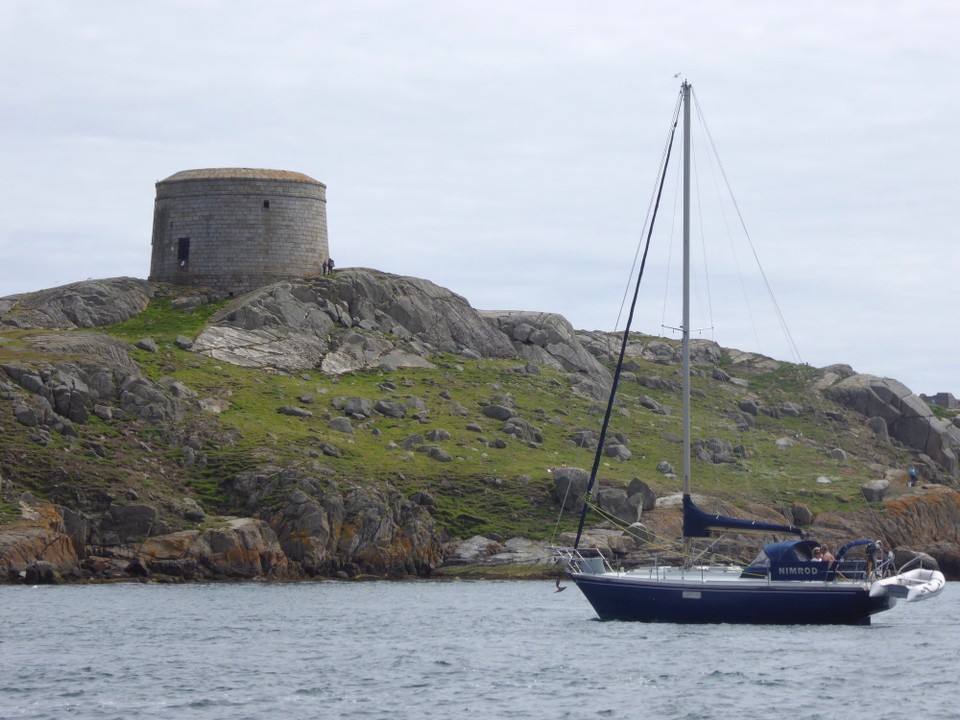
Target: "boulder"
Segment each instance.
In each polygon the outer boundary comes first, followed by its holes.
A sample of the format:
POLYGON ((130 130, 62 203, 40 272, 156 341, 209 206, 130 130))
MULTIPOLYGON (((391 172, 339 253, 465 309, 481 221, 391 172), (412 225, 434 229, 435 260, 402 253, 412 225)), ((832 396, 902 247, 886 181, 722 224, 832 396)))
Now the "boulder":
POLYGON ((61 580, 60 576, 53 564, 45 561, 36 561, 29 564, 23 573, 24 582, 31 585, 48 584, 59 584, 61 580))
POLYGON ((154 534, 161 534, 166 529, 158 523, 158 513, 155 507, 144 504, 133 504, 127 505, 111 504, 108 511, 101 520, 99 529, 102 545, 113 545, 143 542, 147 538, 154 534))
POLYGON ((602 510, 628 525, 635 523, 640 520, 641 512, 642 497, 638 495, 628 497, 627 491, 621 488, 604 488, 597 491, 596 496, 596 503, 602 510))
POLYGON ((525 442, 538 444, 543 443, 544 439, 541 430, 537 427, 517 417, 511 417, 505 421, 502 428, 504 433, 511 435, 525 442))
POLYGON ((426 445, 419 448, 417 450, 426 452, 427 456, 436 461, 441 462, 452 462, 452 456, 445 450, 435 445, 426 445))
POLYGON ((476 535, 456 544, 447 557, 444 564, 453 566, 462 565, 482 564, 484 560, 502 552, 504 548, 499 542, 480 535, 476 535))
POLYGON ((206 518, 206 514, 197 502, 191 498, 185 497, 181 500, 183 507, 182 512, 185 519, 189 521, 198 523, 203 522, 206 518))
POLYGON ((593 430, 577 430, 570 436, 570 440, 576 447, 596 450, 599 440, 599 434, 593 430))
POLYGON ((36 412, 31 407, 24 405, 18 405, 13 408, 13 415, 19 423, 28 427, 34 427, 38 424, 38 420, 36 412))
POLYGON ((510 408, 495 404, 490 404, 482 407, 481 411, 484 416, 494 419, 504 421, 509 420, 517 415, 516 411, 510 408))
POLYGON ((424 435, 418 433, 414 433, 409 435, 400 442, 400 447, 406 450, 410 450, 418 445, 422 445, 425 441, 424 435))
POLYGON ((663 407, 654 399, 647 395, 642 395, 638 400, 638 404, 643 407, 648 409, 657 414, 667 414, 663 407))
POLYGON ((639 478, 633 478, 630 483, 627 490, 628 497, 632 498, 639 495, 640 497, 640 506, 643 511, 649 511, 655 508, 657 499, 656 494, 648 484, 639 478))
POLYGON ((883 442, 889 442, 889 434, 886 422, 880 417, 872 417, 867 420, 865 424, 869 429, 875 433, 878 439, 883 442))
POLYGON ((397 418, 401 418, 405 417, 408 411, 407 406, 399 402, 384 400, 377 400, 373 407, 374 411, 386 417, 397 418))
POLYGON ((801 406, 795 403, 789 402, 784 402, 780 407, 781 414, 787 417, 800 417, 803 411, 801 406))
POLYGON ((885 479, 878 479, 863 484, 860 488, 864 499, 870 502, 882 502, 890 486, 890 482, 885 479))
POLYGON ((604 455, 612 458, 619 462, 624 462, 630 459, 633 453, 624 445, 614 442, 606 444, 604 448, 604 455))
POLYGON ((344 416, 332 418, 329 422, 329 425, 331 429, 341 433, 350 434, 354 432, 350 418, 344 416))
POLYGON ((338 409, 346 416, 356 416, 361 415, 365 417, 370 417, 374 411, 374 404, 372 400, 368 398, 356 397, 344 397, 342 398, 334 398, 332 402, 334 407, 338 409))
POLYGON ((813 514, 807 506, 798 502, 794 502, 791 508, 791 516, 790 521, 794 524, 801 527, 807 527, 811 525, 813 521, 813 514))
POLYGON ((732 445, 728 442, 717 438, 713 438, 705 440, 695 440, 691 449, 693 454, 702 461, 714 464, 724 464, 735 463, 736 459, 732 445))
POLYGON ((135 418, 157 424, 163 424, 182 420, 184 413, 184 401, 172 396, 154 382, 142 377, 129 377, 123 383, 120 388, 119 404, 124 413, 135 418))
POLYGON ((278 408, 276 413, 292 417, 308 418, 313 416, 312 411, 295 406, 282 406, 278 408))
POLYGON ((555 498, 566 510, 578 512, 583 508, 585 495, 590 476, 588 472, 580 468, 563 467, 551 469, 551 473, 554 482, 553 493, 555 498))
POLYGON ((176 397, 192 399, 196 397, 196 393, 190 389, 183 383, 171 377, 164 377, 159 380, 158 384, 165 389, 172 395, 176 397))

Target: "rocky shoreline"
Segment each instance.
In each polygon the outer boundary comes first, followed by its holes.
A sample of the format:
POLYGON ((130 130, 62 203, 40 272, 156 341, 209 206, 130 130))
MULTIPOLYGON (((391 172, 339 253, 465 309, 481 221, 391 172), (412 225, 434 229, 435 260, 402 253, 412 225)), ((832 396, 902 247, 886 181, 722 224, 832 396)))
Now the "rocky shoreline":
MULTIPOLYGON (((0 300, 0 582, 288 580, 335 577, 539 576, 553 571, 546 544, 522 538, 454 535, 437 518, 437 492, 460 493, 457 485, 442 478, 431 492, 398 488, 391 479, 370 482, 335 467, 361 432, 373 439, 404 422, 411 427, 401 439, 379 442, 375 452, 427 458, 438 465, 509 450, 542 458, 547 435, 563 435, 563 449, 592 454, 599 441, 595 431, 567 424, 562 413, 521 417, 514 398, 498 381, 468 407, 431 377, 430 403, 390 378, 406 369, 432 369, 441 354, 464 364, 491 359, 516 361, 509 373, 532 381, 547 371, 556 374, 543 390, 589 405, 605 397, 612 376, 606 366, 616 343, 608 333, 575 331, 562 317, 548 313, 474 310, 465 299, 430 282, 361 268, 338 271, 335 276, 279 283, 231 300, 197 289, 178 289, 129 278, 91 281, 0 300), (322 375, 324 393, 350 374, 377 374, 376 398, 331 393, 321 409, 309 387, 265 412, 304 425, 295 448, 281 448, 271 431, 234 466, 228 451, 244 438, 218 419, 238 402, 217 363, 250 369, 259 385, 281 376, 305 385, 322 375), (160 299, 174 315, 205 307, 219 308, 196 331, 159 344, 149 335, 127 343, 100 330, 139 316, 160 299), (175 375, 202 368, 216 374, 217 383, 199 394, 175 375), (458 441, 446 427, 422 428, 440 414, 462 425, 458 441), (223 468, 209 472, 218 452, 223 468)), ((799 498, 784 507, 746 509, 755 517, 788 518, 829 543, 867 534, 904 553, 928 552, 952 580, 960 577, 959 416, 941 417, 900 382, 856 373, 841 364, 811 372, 816 403, 753 392, 749 378, 777 371, 776 360, 700 341, 692 348, 698 375, 725 404, 718 416, 723 429, 749 434, 757 425, 784 422, 777 453, 795 448, 826 458, 844 473, 855 463, 873 478, 857 488, 872 511, 813 512, 799 498), (790 423, 810 416, 841 440, 829 446, 790 429, 790 423), (905 456, 918 467, 920 482, 915 485, 902 467, 905 456)), ((638 479, 600 486, 594 499, 631 532, 593 527, 586 540, 625 567, 648 561, 654 552, 644 538, 678 536, 677 508, 638 479)), ((644 418, 643 431, 664 426, 677 388, 671 373, 679 361, 675 343, 639 336, 631 340, 623 379, 638 397, 621 415, 644 418)), ((564 468, 534 481, 553 487, 536 502, 577 513, 582 503, 586 471, 564 468)), ((706 466, 742 463, 748 452, 716 436, 697 440, 696 461, 706 466)), ((609 463, 631 463, 630 437, 614 431, 602 450, 609 463)), ((499 492, 496 477, 481 477, 482 492, 499 492)), ((436 375, 443 382, 463 367, 450 363, 436 375)), ((733 559, 749 560, 754 546, 747 540, 733 559)), ((670 465, 661 461, 656 472, 673 477, 670 465)), ((516 485, 529 494, 531 477, 516 485)))
MULTIPOLYGON (((217 528, 160 534, 134 541, 150 514, 141 505, 113 519, 123 525, 124 542, 107 547, 76 543, 83 531, 74 512, 28 496, 22 502, 24 519, 0 529, 0 567, 6 570, 0 582, 35 584, 141 581, 159 582, 296 581, 311 579, 388 579, 433 578, 538 579, 558 577, 560 573, 548 543, 515 537, 502 542, 480 535, 443 544, 428 541, 420 545, 422 564, 384 562, 390 555, 381 544, 373 554, 364 547, 346 563, 335 557, 322 567, 308 562, 306 553, 293 560, 272 528, 263 519, 216 517, 217 528)), ((960 523, 960 493, 940 486, 926 486, 910 496, 885 503, 883 513, 823 514, 810 529, 810 535, 838 546, 850 538, 864 536, 881 538, 896 551, 898 565, 922 553, 930 556, 951 581, 960 579, 960 555, 956 537, 960 523)), ((647 514, 646 523, 636 523, 629 531, 594 526, 584 534, 583 546, 598 548, 612 562, 626 568, 652 561, 671 562, 671 554, 645 547, 651 538, 676 528, 680 520, 676 504, 666 497, 662 507, 647 514)), ((741 536, 727 545, 732 559, 748 561, 763 543, 741 536)), ((777 520, 776 512, 754 508, 758 516, 777 520)), ((571 545, 573 535, 566 533, 557 538, 557 545, 571 545)))

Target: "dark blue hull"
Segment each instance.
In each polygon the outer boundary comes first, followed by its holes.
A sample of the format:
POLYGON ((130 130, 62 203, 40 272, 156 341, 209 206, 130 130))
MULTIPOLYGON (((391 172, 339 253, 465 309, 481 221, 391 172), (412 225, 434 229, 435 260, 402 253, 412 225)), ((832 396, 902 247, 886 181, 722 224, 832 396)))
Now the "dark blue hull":
POLYGON ((766 584, 733 581, 726 583, 674 582, 659 580, 644 581, 613 575, 572 574, 573 578, 601 619, 652 622, 687 623, 810 624, 869 624, 871 615, 887 610, 897 601, 889 596, 870 597, 868 589, 862 585, 834 583, 792 582, 766 584))

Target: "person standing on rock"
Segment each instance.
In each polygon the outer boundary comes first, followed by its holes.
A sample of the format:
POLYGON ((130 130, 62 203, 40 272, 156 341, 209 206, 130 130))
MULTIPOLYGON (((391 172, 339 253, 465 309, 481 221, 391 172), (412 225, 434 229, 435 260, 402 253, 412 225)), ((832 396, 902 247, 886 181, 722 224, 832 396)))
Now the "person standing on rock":
POLYGON ((327 265, 329 274, 332 275, 333 273, 334 268, 335 264, 333 259, 328 257, 327 261, 327 265))
POLYGON ((328 259, 325 259, 322 264, 322 275, 326 275, 328 272, 328 259))

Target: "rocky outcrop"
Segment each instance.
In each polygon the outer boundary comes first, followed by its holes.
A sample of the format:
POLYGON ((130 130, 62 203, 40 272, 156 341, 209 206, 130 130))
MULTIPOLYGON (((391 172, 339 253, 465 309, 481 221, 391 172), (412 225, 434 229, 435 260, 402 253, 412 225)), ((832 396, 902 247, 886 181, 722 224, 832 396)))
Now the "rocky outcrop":
POLYGON ((381 576, 430 575, 441 563, 442 549, 431 515, 434 500, 424 493, 412 501, 396 493, 355 486, 342 489, 334 482, 275 467, 265 467, 238 475, 229 486, 236 499, 264 517, 204 518, 214 528, 173 531, 161 520, 156 507, 144 503, 112 504, 100 519, 81 522, 74 512, 34 498, 23 501, 24 519, 0 530, 0 581, 26 581, 29 570, 38 582, 58 582, 62 579, 116 579, 158 576, 174 579, 287 579, 317 576, 371 574, 381 576))
POLYGON ((485 568, 494 568, 508 566, 542 567, 545 571, 556 565, 553 553, 545 542, 535 541, 524 538, 512 538, 502 542, 478 535, 462 541, 453 542, 447 553, 446 567, 454 567, 462 570, 463 566, 473 565, 485 568))
POLYGON ((380 332, 402 338, 408 333, 442 352, 460 353, 466 350, 483 357, 513 357, 514 353, 507 339, 489 327, 478 312, 471 307, 465 298, 424 279, 399 276, 363 268, 356 268, 338 273, 334 281, 326 281, 329 290, 325 291, 332 302, 346 305, 355 326, 362 326, 364 322, 375 324, 380 332))
POLYGON ((333 346, 330 336, 336 322, 342 320, 340 309, 332 307, 312 288, 304 284, 283 282, 268 286, 235 300, 212 319, 212 324, 205 328, 194 341, 192 350, 229 363, 250 367, 272 367, 290 370, 316 367, 333 346))
POLYGON ((391 371, 401 367, 429 367, 428 356, 437 352, 459 353, 469 357, 520 357, 582 377, 573 384, 587 395, 601 397, 608 392, 612 375, 581 343, 571 325, 559 314, 474 310, 464 298, 423 279, 398 276, 361 268, 338 271, 335 276, 271 285, 237 299, 217 315, 195 341, 191 349, 226 362, 253 367, 273 367, 290 370, 318 367, 334 375, 361 369, 378 367, 391 371))
POLYGON ((150 573, 186 579, 205 578, 252 579, 258 578, 279 579, 295 579, 303 576, 299 567, 285 555, 274 531, 262 520, 247 518, 223 518, 224 526, 203 531, 190 530, 149 538, 136 549, 136 556, 150 573))
POLYGON ((32 293, 9 296, 0 299, 0 326, 27 329, 68 329, 100 327, 124 321, 143 312, 154 293, 154 286, 147 281, 125 277, 109 279, 84 281, 32 293))
POLYGON ((893 379, 858 374, 847 377, 823 389, 825 395, 865 416, 877 433, 879 418, 886 426, 887 435, 929 457, 955 478, 960 476, 958 457, 960 450, 960 428, 936 417, 927 405, 903 384, 893 379))
POLYGON ((494 327, 508 338, 519 355, 527 360, 570 373, 585 375, 591 380, 591 385, 585 386, 586 394, 596 397, 603 397, 608 394, 613 375, 582 344, 570 323, 560 315, 552 313, 509 311, 481 311, 481 315, 494 327))
POLYGON ((71 431, 71 423, 85 423, 92 414, 109 418, 131 417, 158 423, 177 421, 183 417, 187 405, 194 405, 197 401, 181 395, 177 387, 165 387, 142 376, 139 366, 130 358, 128 345, 100 333, 65 334, 56 333, 30 336, 26 340, 35 358, 29 362, 8 362, 0 364, 0 370, 22 389, 14 411, 22 424, 52 429, 64 435, 76 434, 71 431))
MULTIPOLYGON (((631 334, 624 352, 625 361, 624 370, 634 370, 630 359, 639 359, 663 365, 681 365, 681 346, 679 342, 666 340, 659 338, 631 334)), ((591 355, 604 358, 613 364, 619 355, 622 342, 622 333, 590 332, 580 331, 577 335, 584 347, 591 355)), ((715 341, 699 340, 691 340, 690 347, 691 361, 692 365, 715 366, 723 355, 723 349, 715 341)), ((744 362, 763 357, 751 354, 744 354, 739 351, 731 351, 744 362)))
POLYGON ((31 582, 55 583, 63 579, 76 579, 81 577, 80 556, 59 510, 54 505, 34 499, 21 502, 22 519, 18 523, 3 526, 0 530, 0 581, 27 581, 28 571, 33 566, 31 582))
POLYGON ((328 575, 341 571, 349 574, 429 575, 441 562, 441 551, 428 505, 421 505, 396 493, 374 487, 343 486, 325 477, 312 477, 297 470, 265 466, 253 471, 239 473, 228 485, 235 502, 261 514, 276 532, 282 549, 290 559, 296 561, 308 575, 328 575))
MULTIPOLYGON (((262 521, 249 518, 226 518, 222 528, 176 532, 149 537, 126 537, 123 543, 93 545, 78 552, 64 519, 65 509, 46 503, 40 503, 27 511, 25 520, 0 530, 0 577, 12 581, 54 583, 66 580, 91 579, 120 579, 155 575, 178 579, 249 579, 260 578, 289 579, 303 576, 300 569, 285 556, 272 530, 262 521)), ((149 508, 148 514, 156 515, 155 509, 149 508)))
POLYGON ((361 369, 380 367, 389 370, 412 366, 429 366, 426 356, 438 352, 463 353, 477 357, 511 357, 516 355, 508 340, 485 323, 464 298, 425 280, 359 268, 338 271, 335 275, 297 282, 284 282, 271 285, 237 299, 217 315, 193 344, 192 350, 224 361, 252 367, 272 367, 290 370, 319 367, 332 375, 361 369))
POLYGON ((939 485, 926 485, 913 492, 882 501, 882 512, 864 511, 845 513, 822 513, 816 516, 810 529, 812 535, 837 545, 852 538, 865 536, 880 539, 886 547, 898 551, 924 552, 935 558, 950 580, 960 576, 960 492, 939 485))

